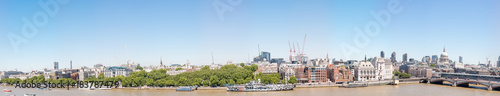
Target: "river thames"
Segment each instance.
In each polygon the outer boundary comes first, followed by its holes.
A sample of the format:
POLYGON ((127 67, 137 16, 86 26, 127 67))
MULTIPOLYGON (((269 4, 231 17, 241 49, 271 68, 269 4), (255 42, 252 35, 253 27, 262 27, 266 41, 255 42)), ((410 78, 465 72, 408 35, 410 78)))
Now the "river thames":
POLYGON ((500 91, 489 91, 480 88, 476 88, 454 87, 446 85, 426 84, 402 84, 395 86, 388 85, 376 86, 372 86, 360 88, 343 88, 333 87, 311 88, 296 88, 292 91, 285 91, 263 92, 228 92, 225 90, 198 90, 190 92, 177 92, 174 90, 151 90, 153 89, 145 90, 124 89, 102 90, 86 90, 72 89, 68 90, 64 89, 54 89, 50 91, 45 90, 29 89, 25 89, 15 88, 12 86, 0 86, 0 89, 11 89, 13 93, 1 93, 5 96, 10 94, 18 96, 22 96, 26 93, 34 93, 38 96, 330 96, 334 95, 349 96, 500 96, 500 91))

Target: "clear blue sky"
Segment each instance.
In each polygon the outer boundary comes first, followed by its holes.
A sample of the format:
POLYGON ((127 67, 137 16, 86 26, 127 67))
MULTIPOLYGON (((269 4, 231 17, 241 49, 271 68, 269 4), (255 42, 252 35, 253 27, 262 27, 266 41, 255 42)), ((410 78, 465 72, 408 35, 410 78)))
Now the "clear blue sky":
POLYGON ((38 33, 31 38, 27 38, 22 35, 23 22, 21 18, 26 17, 30 22, 36 12, 45 12, 38 4, 37 0, 31 2, 16 0, 5 0, 0 3, 0 50, 1 70, 11 70, 15 68, 24 71, 28 71, 32 69, 53 68, 53 62, 58 61, 61 68, 69 68, 69 61, 72 60, 74 68, 102 63, 106 66, 115 66, 127 61, 127 52, 130 59, 144 66, 159 65, 160 56, 163 57, 164 64, 184 64, 188 58, 193 65, 211 64, 211 53, 214 53, 215 63, 224 63, 229 60, 235 62, 245 62, 258 54, 257 44, 261 45, 259 50, 271 52, 271 57, 280 57, 288 60, 289 52, 288 40, 298 42, 302 45, 304 34, 308 34, 304 53, 311 58, 324 58, 328 51, 330 58, 345 59, 363 59, 365 55, 370 57, 379 56, 380 51, 385 51, 387 57, 395 50, 399 62, 403 53, 408 53, 409 57, 419 60, 424 56, 441 54, 444 45, 451 60, 458 60, 458 56, 463 56, 465 63, 485 62, 488 56, 494 63, 500 55, 500 21, 500 0, 400 0, 402 11, 398 14, 391 15, 391 22, 385 27, 381 27, 381 32, 376 36, 370 38, 370 43, 363 47, 358 47, 361 51, 347 56, 341 49, 342 42, 354 46, 354 40, 356 36, 355 27, 363 29, 366 23, 377 20, 371 15, 371 11, 387 10, 388 0, 244 0, 238 5, 232 6, 225 0, 219 1, 228 5, 234 10, 225 12, 220 20, 213 4, 217 0, 149 0, 145 1, 129 0, 73 0, 64 5, 59 5, 59 10, 54 17, 48 16, 48 21, 44 26, 38 27, 38 33), (26 38, 27 43, 22 43, 16 48, 9 42, 10 33, 26 38))

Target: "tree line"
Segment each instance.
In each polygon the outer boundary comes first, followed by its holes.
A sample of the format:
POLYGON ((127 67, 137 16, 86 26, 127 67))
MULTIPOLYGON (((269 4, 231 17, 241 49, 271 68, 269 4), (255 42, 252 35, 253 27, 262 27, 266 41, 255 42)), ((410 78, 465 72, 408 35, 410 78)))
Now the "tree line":
MULTIPOLYGON (((222 86, 240 84, 245 84, 253 80, 260 79, 262 83, 268 84, 285 83, 280 74, 279 73, 269 74, 265 74, 259 73, 255 75, 253 73, 258 70, 258 65, 253 65, 249 66, 241 64, 244 67, 239 67, 233 64, 228 64, 230 65, 225 65, 218 69, 212 69, 208 66, 204 66, 200 70, 189 72, 185 72, 175 75, 167 75, 167 69, 156 69, 149 72, 149 73, 143 70, 135 72, 131 72, 129 76, 125 77, 123 76, 109 77, 105 78, 103 73, 99 74, 97 77, 93 76, 89 77, 84 81, 117 81, 121 82, 123 87, 135 87, 147 85, 148 86, 157 86, 155 87, 169 86, 222 86)), ((24 80, 8 78, 3 78, 0 82, 11 84, 16 84, 18 80, 21 83, 29 82, 40 83, 44 83, 49 82, 54 83, 58 83, 62 82, 66 84, 76 84, 76 81, 69 78, 63 78, 55 80, 53 79, 47 79, 46 81, 45 76, 41 75, 30 78, 24 80)))

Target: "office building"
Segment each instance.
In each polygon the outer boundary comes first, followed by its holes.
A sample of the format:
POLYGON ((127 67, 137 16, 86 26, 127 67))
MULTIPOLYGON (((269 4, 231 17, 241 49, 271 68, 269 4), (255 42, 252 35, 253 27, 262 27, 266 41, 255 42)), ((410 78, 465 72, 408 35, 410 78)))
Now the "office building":
POLYGON ((406 63, 408 59, 407 53, 405 53, 404 55, 403 53, 403 58, 402 63, 406 63))
POLYGON ((459 56, 459 63, 463 63, 463 57, 461 56, 459 56))
POLYGON ((58 64, 59 66, 58 62, 54 62, 54 69, 57 70, 59 69, 59 67, 58 64))
POLYGON ((394 52, 391 54, 391 58, 390 59, 392 63, 396 63, 397 62, 396 57, 396 52, 394 52))
POLYGON ((381 51, 380 56, 380 57, 384 58, 385 56, 385 55, 384 51, 381 51))
POLYGON ((127 67, 110 67, 108 68, 104 71, 105 78, 106 77, 110 77, 123 76, 125 77, 130 75, 131 70, 126 68, 127 67))

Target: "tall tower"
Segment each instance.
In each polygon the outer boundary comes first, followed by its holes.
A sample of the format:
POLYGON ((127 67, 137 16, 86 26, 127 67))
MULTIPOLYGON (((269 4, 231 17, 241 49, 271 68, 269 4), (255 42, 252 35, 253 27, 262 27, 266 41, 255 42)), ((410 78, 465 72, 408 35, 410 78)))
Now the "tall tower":
POLYGON ((396 52, 394 52, 391 54, 391 58, 390 58, 392 63, 396 63, 397 62, 396 57, 396 52))
POLYGON ((500 67, 500 55, 497 61, 497 67, 500 67))
POLYGON ((162 61, 162 57, 160 57, 160 66, 163 66, 162 61))
POLYGON ((463 63, 463 57, 461 56, 459 56, 459 63, 463 63))
POLYGON ((407 56, 408 58, 407 53, 405 53, 404 55, 403 53, 403 58, 402 62, 404 63, 407 62, 408 59, 407 56))
POLYGON ((70 59, 70 69, 72 69, 72 61, 70 59))
POLYGON ((383 50, 382 52, 381 50, 380 57, 385 58, 385 55, 383 50))
POLYGON ((54 62, 54 69, 57 69, 55 70, 59 69, 58 62, 54 62))

